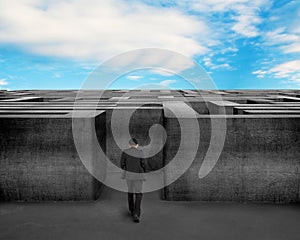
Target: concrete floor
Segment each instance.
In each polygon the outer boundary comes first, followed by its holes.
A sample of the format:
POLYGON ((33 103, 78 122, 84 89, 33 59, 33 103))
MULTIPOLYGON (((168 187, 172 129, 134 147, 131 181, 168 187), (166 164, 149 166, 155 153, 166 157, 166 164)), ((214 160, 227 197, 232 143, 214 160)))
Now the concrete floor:
POLYGON ((66 240, 87 239, 91 240, 95 239, 99 240, 138 239, 148 240, 157 239, 187 240, 192 239, 237 239, 250 240, 268 239, 276 240, 299 239, 300 233, 300 205, 247 204, 231 203, 178 202, 169 202, 159 200, 158 192, 144 194, 142 219, 140 224, 133 223, 127 211, 126 194, 111 190, 105 189, 102 199, 95 202, 21 203, 0 203, 0 239, 6 240, 15 239, 28 239, 32 240, 45 239, 66 240))

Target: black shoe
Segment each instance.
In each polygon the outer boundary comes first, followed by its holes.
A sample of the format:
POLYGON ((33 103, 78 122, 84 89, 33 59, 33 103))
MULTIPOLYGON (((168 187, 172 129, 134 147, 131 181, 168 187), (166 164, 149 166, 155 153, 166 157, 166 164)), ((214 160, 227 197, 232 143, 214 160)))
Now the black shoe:
POLYGON ((134 213, 133 220, 134 222, 139 223, 140 221, 139 217, 135 214, 134 213))

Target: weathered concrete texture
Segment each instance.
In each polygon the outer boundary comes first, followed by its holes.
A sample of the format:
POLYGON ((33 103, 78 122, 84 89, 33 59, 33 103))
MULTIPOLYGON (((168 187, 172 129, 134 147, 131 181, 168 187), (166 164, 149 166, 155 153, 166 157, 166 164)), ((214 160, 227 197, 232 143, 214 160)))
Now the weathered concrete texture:
MULTIPOLYGON (((245 117, 232 116, 227 118, 227 132, 225 144, 219 160, 209 175, 202 179, 198 179, 198 173, 208 148, 211 135, 210 118, 198 118, 201 138, 197 156, 193 163, 186 173, 179 179, 165 189, 165 198, 168 200, 192 200, 215 201, 257 201, 280 202, 300 202, 299 190, 300 180, 300 117, 261 117, 257 116, 245 117)), ((166 161, 170 160, 176 152, 180 141, 180 132, 178 120, 173 118, 167 118, 164 123, 167 129, 172 129, 172 131, 168 131, 168 140, 164 150, 166 161)))
MULTIPOLYGON (((0 155, 0 200, 17 200, 28 201, 51 200, 94 200, 99 196, 101 185, 98 181, 91 176, 81 162, 74 144, 72 132, 72 118, 56 116, 48 117, 41 117, 37 116, 33 117, 24 116, 16 118, 0 118, 0 144, 1 148, 0 155)), ((77 120, 82 122, 83 126, 82 131, 88 125, 93 123, 94 118, 79 119, 77 120)), ((101 121, 105 132, 105 113, 96 117, 97 121, 101 121)), ((93 145, 88 139, 84 139, 86 145, 93 145)))

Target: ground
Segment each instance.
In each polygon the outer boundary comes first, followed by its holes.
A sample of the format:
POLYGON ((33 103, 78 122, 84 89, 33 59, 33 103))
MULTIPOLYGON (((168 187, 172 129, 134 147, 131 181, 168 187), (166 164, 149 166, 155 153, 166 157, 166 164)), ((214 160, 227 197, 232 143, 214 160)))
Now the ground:
POLYGON ((30 203, 0 203, 0 240, 27 239, 33 240, 44 239, 66 240, 87 239, 92 240, 97 239, 101 240, 136 239, 150 240, 165 239, 179 240, 200 239, 231 239, 256 240, 263 239, 282 240, 299 239, 300 233, 300 205, 280 205, 261 203, 229 203, 195 202, 173 202, 160 200, 157 192, 144 194, 142 215, 140 223, 133 223, 128 213, 125 193, 105 188, 101 199, 94 202, 52 202, 30 203))

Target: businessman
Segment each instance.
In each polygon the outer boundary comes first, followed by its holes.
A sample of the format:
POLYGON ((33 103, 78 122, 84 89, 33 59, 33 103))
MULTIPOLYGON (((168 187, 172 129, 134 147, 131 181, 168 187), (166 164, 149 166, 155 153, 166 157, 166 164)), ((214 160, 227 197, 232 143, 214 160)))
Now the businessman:
POLYGON ((128 188, 128 207, 134 222, 140 222, 141 208, 141 203, 143 194, 142 193, 143 182, 145 179, 144 174, 146 171, 146 162, 143 156, 143 152, 139 148, 138 142, 135 138, 131 138, 129 142, 129 148, 123 151, 121 158, 121 168, 126 171, 123 176, 126 180, 128 188), (140 174, 134 174, 138 172, 140 174))

